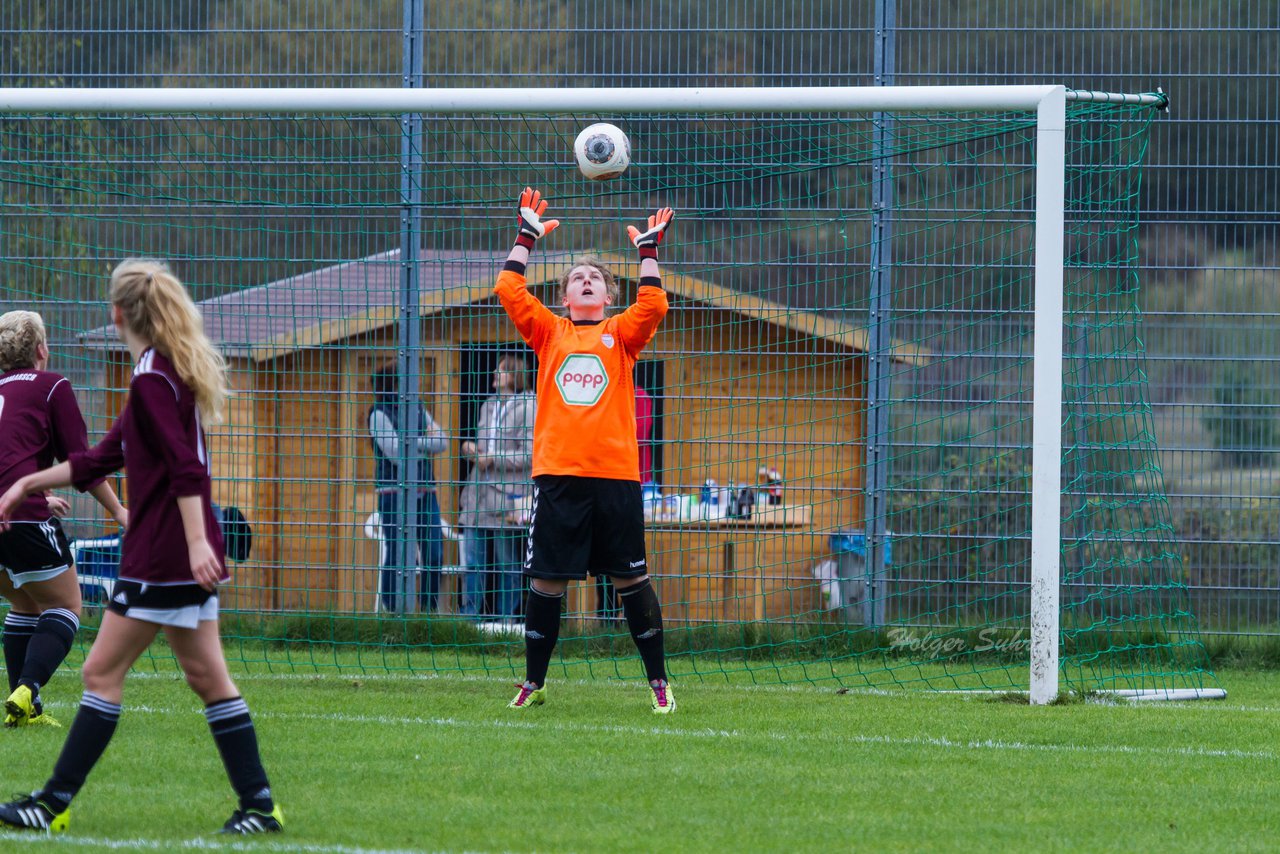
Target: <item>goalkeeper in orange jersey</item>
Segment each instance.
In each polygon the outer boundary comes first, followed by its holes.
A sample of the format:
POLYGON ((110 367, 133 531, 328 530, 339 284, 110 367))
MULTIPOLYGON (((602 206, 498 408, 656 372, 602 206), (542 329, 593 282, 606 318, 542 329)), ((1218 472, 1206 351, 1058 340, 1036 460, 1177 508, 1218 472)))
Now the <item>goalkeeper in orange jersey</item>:
POLYGON ((661 608, 647 573, 636 426, 633 371, 638 355, 651 339, 669 307, 659 274, 657 250, 675 215, 666 207, 649 217, 646 231, 629 225, 628 234, 640 253, 640 284, 635 304, 609 317, 605 310, 618 299, 618 286, 612 272, 592 258, 579 259, 561 279, 557 298, 567 309, 567 316, 554 313, 527 291, 525 273, 532 245, 557 227, 559 221, 543 219, 548 204, 538 192, 526 187, 519 199, 519 233, 494 290, 539 363, 533 453, 534 505, 523 572, 532 580, 526 612, 526 676, 509 708, 522 710, 545 703, 545 677, 558 637, 563 599, 570 579, 584 580, 588 574, 609 576, 617 589, 628 625, 642 659, 651 690, 652 712, 667 715, 677 706, 667 682, 661 608))

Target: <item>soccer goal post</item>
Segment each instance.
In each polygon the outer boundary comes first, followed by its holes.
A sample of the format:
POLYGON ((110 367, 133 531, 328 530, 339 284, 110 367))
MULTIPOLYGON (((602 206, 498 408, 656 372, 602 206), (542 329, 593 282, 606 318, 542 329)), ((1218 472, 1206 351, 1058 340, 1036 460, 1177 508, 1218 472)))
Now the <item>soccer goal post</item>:
MULTIPOLYGON (((551 304, 554 280, 575 256, 591 251, 617 270, 626 302, 636 281, 622 226, 666 204, 679 210, 673 243, 662 258, 673 310, 636 371, 644 392, 648 543, 677 673, 866 685, 1022 691, 1040 705, 1067 689, 1175 696, 1220 696, 1200 642, 1172 533, 1143 375, 1135 265, 1138 189, 1149 124, 1164 95, 1082 92, 1054 86, 602 89, 0 89, 3 307, 43 309, 97 429, 119 408, 128 368, 99 311, 108 261, 135 255, 168 258, 192 290, 229 363, 236 396, 227 424, 210 431, 218 501, 243 511, 254 542, 226 595, 232 639, 268 650, 305 643, 331 667, 366 667, 396 645, 407 669, 512 669, 521 653, 512 625, 521 588, 494 544, 519 532, 520 507, 478 520, 459 513, 473 475, 469 453, 497 357, 526 354, 489 292, 510 242, 513 201, 526 183, 542 190, 565 225, 537 251, 530 281, 551 304), (374 373, 398 375, 399 435, 419 433, 418 399, 449 438, 443 453, 400 442, 398 470, 419 473, 388 484, 376 471, 367 426, 374 373), (574 170, 570 140, 584 124, 611 119, 632 137, 634 166, 615 182, 589 183, 574 170), (431 538, 394 519, 407 507, 430 515, 431 538)), ((608 588, 585 585, 570 599, 563 668, 618 669, 629 653, 608 588)))

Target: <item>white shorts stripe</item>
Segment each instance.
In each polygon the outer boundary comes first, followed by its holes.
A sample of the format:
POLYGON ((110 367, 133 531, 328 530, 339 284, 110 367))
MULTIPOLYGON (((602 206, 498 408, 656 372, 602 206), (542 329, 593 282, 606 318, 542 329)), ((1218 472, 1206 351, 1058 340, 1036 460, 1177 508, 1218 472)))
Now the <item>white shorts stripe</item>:
POLYGON ((19 588, 28 583, 44 581, 57 577, 71 568, 70 564, 43 570, 23 572, 15 572, 9 567, 4 568, 15 588, 19 588))
POLYGON ((218 620, 218 596, 212 596, 201 605, 192 605, 168 609, 143 608, 132 606, 128 608, 126 617, 160 625, 195 630, 200 622, 213 621, 218 620))

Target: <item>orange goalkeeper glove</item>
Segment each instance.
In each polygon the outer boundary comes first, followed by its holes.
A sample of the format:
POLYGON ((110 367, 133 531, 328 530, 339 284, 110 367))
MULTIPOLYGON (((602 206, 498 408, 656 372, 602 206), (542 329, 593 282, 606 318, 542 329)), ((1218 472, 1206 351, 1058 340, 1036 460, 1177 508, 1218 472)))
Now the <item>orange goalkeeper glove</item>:
POLYGON ((667 230, 674 218, 675 213, 670 207, 663 207, 648 218, 648 229, 642 233, 639 228, 632 226, 627 227, 628 234, 633 243, 638 249, 642 259, 648 257, 657 259, 657 246, 662 242, 667 230))
POLYGON ((554 230, 560 224, 556 219, 543 220, 542 216, 548 208, 548 201, 542 198, 540 191, 527 187, 520 194, 518 212, 519 234, 515 242, 531 250, 535 241, 554 230))

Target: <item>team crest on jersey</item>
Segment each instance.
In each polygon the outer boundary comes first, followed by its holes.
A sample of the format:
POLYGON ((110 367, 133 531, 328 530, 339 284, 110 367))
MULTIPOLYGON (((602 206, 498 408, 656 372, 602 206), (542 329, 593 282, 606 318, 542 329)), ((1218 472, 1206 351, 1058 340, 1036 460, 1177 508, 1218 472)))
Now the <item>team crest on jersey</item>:
POLYGON ((593 354, 569 354, 554 373, 555 383, 565 403, 572 406, 592 406, 600 400, 609 383, 609 377, 601 359, 593 354))
POLYGON ((610 333, 606 333, 601 335, 601 341, 606 348, 612 349, 615 342, 613 337, 610 333))

